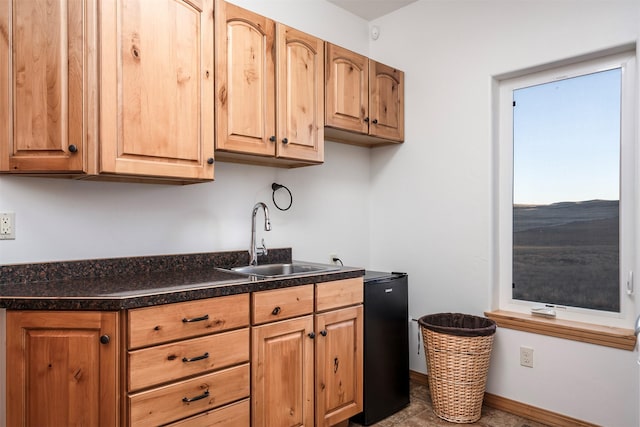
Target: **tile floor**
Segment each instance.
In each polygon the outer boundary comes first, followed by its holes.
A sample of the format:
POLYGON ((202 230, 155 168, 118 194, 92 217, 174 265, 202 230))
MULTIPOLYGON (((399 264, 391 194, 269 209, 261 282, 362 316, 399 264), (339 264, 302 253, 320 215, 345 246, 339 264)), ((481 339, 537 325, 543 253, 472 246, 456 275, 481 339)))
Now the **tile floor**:
MULTIPOLYGON (((441 419, 435 415, 432 409, 428 386, 416 384, 412 382, 411 386, 410 403, 405 409, 379 422, 371 425, 377 427, 441 427, 464 426, 487 427, 545 427, 545 425, 495 409, 483 406, 481 419, 474 423, 468 424, 461 424, 451 423, 441 419)), ((348 427, 358 427, 361 425, 351 422, 348 427)))

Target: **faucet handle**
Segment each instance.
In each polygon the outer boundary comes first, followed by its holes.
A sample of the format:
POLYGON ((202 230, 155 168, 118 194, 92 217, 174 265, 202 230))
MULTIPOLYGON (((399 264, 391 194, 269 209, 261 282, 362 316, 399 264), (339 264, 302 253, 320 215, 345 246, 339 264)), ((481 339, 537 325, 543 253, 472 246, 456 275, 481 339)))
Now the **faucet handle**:
POLYGON ((264 238, 262 238, 261 241, 261 247, 257 247, 257 255, 261 256, 265 256, 268 254, 268 250, 265 244, 264 238))

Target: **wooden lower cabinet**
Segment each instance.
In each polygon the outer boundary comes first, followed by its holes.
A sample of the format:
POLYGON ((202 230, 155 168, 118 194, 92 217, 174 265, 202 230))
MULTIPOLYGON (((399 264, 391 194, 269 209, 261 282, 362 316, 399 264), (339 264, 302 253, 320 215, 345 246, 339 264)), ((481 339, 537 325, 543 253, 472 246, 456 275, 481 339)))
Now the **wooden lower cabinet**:
MULTIPOLYGON (((363 391, 363 278, 356 278, 318 284, 307 288, 307 292, 314 292, 315 312, 309 306, 306 314, 291 319, 276 321, 252 327, 252 427, 333 426, 362 411, 363 391)), ((254 324, 266 318, 265 312, 280 315, 291 311, 289 302, 296 298, 301 304, 309 299, 300 286, 291 288, 257 292, 252 295, 254 324)))
POLYGON ((195 426, 253 427, 334 426, 362 411, 363 316, 362 297, 363 280, 359 278, 337 281, 141 308, 119 312, 57 311, 6 311, 7 409, 6 426, 147 426, 166 425, 186 427, 195 426))
POLYGON ((250 367, 249 362, 249 294, 234 295, 128 310, 126 314, 127 346, 125 369, 126 386, 124 404, 125 419, 123 424, 137 427, 167 425, 245 427, 249 426, 250 367))
POLYGON ((362 353, 363 343, 363 306, 359 305, 316 315, 316 321, 315 328, 318 333, 316 340, 316 426, 332 426, 361 412, 363 407, 363 357, 362 353))
POLYGON ((7 357, 7 411, 6 426, 117 426, 119 416, 118 385, 118 358, 119 352, 118 313, 114 312, 11 311, 6 312, 7 357))
POLYGON ((313 315, 273 323, 252 328, 253 345, 252 358, 252 398, 253 404, 252 427, 284 427, 303 426, 312 427, 314 419, 314 389, 313 385, 314 375, 314 342, 310 336, 313 332, 313 315))

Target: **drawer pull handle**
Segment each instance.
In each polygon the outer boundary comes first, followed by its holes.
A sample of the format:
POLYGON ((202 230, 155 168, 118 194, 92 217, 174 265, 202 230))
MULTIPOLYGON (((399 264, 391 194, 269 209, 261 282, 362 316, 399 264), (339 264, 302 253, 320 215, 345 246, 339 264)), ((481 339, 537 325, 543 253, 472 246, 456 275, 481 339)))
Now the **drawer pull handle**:
POLYGON ((190 358, 184 357, 183 357, 182 361, 185 363, 189 362, 193 362, 209 358, 209 353, 207 352, 202 355, 190 358))
POLYGON ((273 309, 272 314, 273 315, 277 315, 281 312, 281 308, 278 306, 277 306, 273 309))
POLYGON ((185 397, 181 400, 185 403, 188 403, 200 400, 208 397, 209 395, 209 390, 206 390, 203 394, 190 398, 185 397))
POLYGON ((183 317, 182 322, 186 323, 190 323, 195 322, 204 321, 209 319, 209 315, 207 313, 206 315, 199 317, 193 318, 187 319, 189 318, 184 318, 183 317))

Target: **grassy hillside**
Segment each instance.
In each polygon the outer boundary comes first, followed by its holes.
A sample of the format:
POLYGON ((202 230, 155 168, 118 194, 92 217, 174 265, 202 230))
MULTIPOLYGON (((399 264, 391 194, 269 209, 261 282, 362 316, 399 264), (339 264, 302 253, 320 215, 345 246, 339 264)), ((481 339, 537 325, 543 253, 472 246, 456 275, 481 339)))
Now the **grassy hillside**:
POLYGON ((552 304, 574 306, 610 311, 619 311, 619 203, 615 201, 566 202, 549 205, 514 206, 513 261, 513 298, 552 304))

